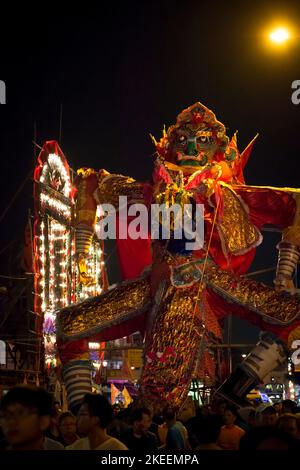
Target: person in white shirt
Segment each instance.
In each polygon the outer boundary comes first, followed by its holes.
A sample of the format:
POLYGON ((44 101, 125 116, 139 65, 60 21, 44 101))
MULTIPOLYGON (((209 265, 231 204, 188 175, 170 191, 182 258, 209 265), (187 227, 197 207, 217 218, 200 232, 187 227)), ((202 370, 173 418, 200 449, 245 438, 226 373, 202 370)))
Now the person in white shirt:
POLYGON ((86 437, 77 440, 71 445, 66 447, 66 450, 128 450, 128 448, 119 440, 107 434, 106 429, 113 416, 113 411, 112 407, 106 398, 102 395, 87 393, 84 398, 83 402, 79 410, 77 417, 77 427, 80 434, 86 435, 86 437))

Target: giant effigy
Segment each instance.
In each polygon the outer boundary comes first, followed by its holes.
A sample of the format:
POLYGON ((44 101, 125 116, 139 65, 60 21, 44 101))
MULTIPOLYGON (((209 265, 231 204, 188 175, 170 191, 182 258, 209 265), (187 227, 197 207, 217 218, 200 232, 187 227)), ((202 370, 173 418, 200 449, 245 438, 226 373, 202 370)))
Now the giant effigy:
MULTIPOLYGON (((246 185, 243 173, 254 143, 255 138, 241 154, 238 149, 236 134, 229 140, 225 127, 207 107, 198 102, 179 113, 175 124, 164 130, 160 141, 153 140, 156 148, 152 181, 143 184, 130 177, 86 168, 80 169, 76 207, 76 253, 82 282, 88 284, 93 282, 86 269, 85 262, 94 232, 97 206, 105 203, 118 208, 119 196, 125 197, 129 208, 141 203, 149 209, 153 203, 170 208, 174 204, 191 209, 185 215, 190 218, 192 228, 198 206, 202 208, 204 235, 203 244, 195 250, 187 248, 188 233, 176 238, 172 229, 168 238, 161 237, 133 240, 119 233, 128 226, 128 220, 123 221, 118 210, 119 228, 116 234, 119 255, 124 281, 100 295, 62 309, 57 313, 57 341, 71 407, 78 404, 83 394, 91 388, 88 342, 113 340, 140 330, 144 335, 144 362, 140 380, 140 395, 151 402, 164 399, 179 409, 186 397, 193 377, 199 368, 210 374, 211 368, 209 345, 222 340, 221 322, 230 314, 241 317, 258 326, 265 332, 254 350, 220 388, 218 393, 237 403, 241 403, 249 390, 273 369, 285 362, 294 341, 300 338, 300 297, 294 289, 293 276, 300 254, 300 189, 246 185), (278 262, 274 288, 245 277, 255 255, 256 248, 262 241, 262 228, 267 225, 282 230, 282 238, 278 246, 278 262)), ((160 229, 163 230, 163 222, 160 218, 160 229)))

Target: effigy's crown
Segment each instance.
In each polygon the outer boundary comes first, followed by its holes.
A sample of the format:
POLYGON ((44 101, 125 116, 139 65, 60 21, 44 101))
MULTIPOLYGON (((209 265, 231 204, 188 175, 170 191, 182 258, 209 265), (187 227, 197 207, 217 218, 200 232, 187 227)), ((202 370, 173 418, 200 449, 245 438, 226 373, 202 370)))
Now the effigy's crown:
POLYGON ((170 137, 179 130, 188 130, 192 133, 196 134, 203 131, 203 134, 208 134, 217 139, 220 144, 226 146, 228 142, 228 138, 226 135, 226 127, 218 120, 213 112, 200 102, 196 102, 196 103, 185 109, 177 116, 176 124, 168 128, 167 135, 170 137))

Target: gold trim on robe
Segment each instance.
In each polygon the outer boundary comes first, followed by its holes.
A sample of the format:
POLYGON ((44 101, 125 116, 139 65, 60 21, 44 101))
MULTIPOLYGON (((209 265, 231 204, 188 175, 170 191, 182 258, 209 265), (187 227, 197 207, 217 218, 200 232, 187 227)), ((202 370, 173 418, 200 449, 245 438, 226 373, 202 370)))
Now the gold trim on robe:
POLYGON ((223 251, 225 255, 229 252, 235 255, 240 255, 245 253, 254 247, 258 246, 262 242, 262 237, 259 231, 251 222, 245 205, 238 196, 229 186, 222 184, 221 187, 223 202, 223 214, 221 219, 217 223, 218 230, 222 243, 223 251))
POLYGON ((86 337, 97 334, 106 329, 127 321, 143 313, 151 306, 150 285, 150 281, 149 276, 132 281, 126 281, 98 296, 87 299, 81 303, 75 304, 60 310, 57 316, 57 335, 63 339, 77 339, 86 337))

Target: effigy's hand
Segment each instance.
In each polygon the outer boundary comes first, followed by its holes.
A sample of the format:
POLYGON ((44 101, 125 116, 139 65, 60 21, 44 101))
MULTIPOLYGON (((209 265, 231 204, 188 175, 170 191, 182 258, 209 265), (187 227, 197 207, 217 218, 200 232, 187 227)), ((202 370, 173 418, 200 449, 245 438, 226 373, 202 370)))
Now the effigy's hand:
POLYGON ((208 181, 202 181, 198 186, 193 192, 195 195, 199 195, 203 197, 207 197, 211 195, 213 191, 212 188, 212 184, 208 181))
POLYGON ((183 205, 189 202, 190 197, 192 197, 192 191, 187 190, 175 183, 173 183, 166 186, 165 190, 156 195, 156 202, 159 204, 164 204, 168 207, 174 204, 178 204, 183 205))
POLYGON ((292 295, 296 293, 296 289, 295 287, 292 279, 288 279, 280 277, 277 277, 274 282, 275 286, 275 290, 281 292, 286 292, 292 294, 292 295))
POLYGON ((80 279, 79 278, 80 283, 86 286, 88 286, 96 284, 96 281, 94 277, 87 273, 87 266, 86 259, 84 254, 80 253, 78 256, 78 267, 80 279))

